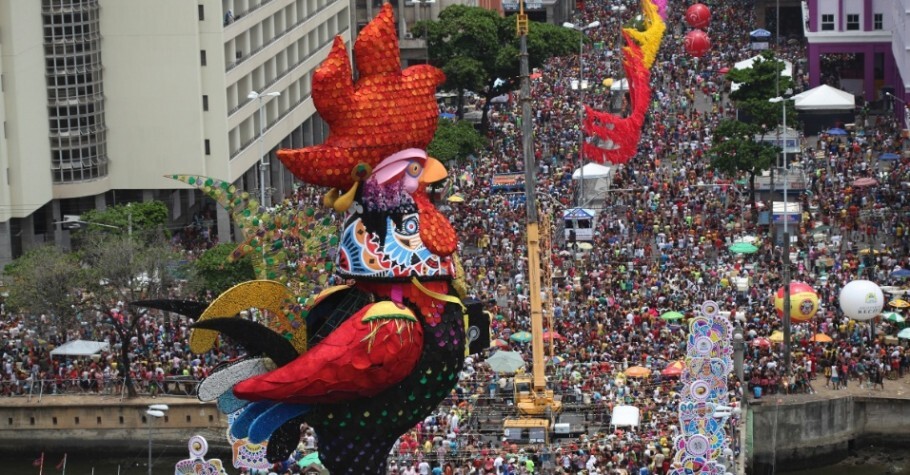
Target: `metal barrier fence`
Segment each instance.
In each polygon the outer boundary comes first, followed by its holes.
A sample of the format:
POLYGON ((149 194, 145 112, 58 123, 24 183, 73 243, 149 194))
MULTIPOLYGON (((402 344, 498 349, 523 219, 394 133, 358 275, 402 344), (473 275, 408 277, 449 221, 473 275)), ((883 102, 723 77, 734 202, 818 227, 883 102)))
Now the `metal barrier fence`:
MULTIPOLYGON (((34 397, 39 401, 44 397, 51 397, 61 395, 78 395, 106 397, 127 398, 127 389, 122 378, 99 380, 93 379, 65 379, 0 381, 0 397, 27 397, 31 401, 34 397)), ((133 379, 133 385, 139 395, 153 397, 161 395, 195 397, 197 391, 198 381, 191 377, 170 377, 160 381, 150 381, 139 379, 133 379)))

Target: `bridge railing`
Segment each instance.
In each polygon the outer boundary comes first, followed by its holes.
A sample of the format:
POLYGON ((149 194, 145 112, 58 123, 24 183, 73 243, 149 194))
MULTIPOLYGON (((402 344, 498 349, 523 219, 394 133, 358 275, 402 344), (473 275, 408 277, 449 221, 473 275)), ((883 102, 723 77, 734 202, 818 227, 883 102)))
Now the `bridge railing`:
MULTIPOLYGON (((45 397, 51 397, 61 395, 81 395, 90 396, 126 398, 127 391, 123 378, 117 378, 100 380, 94 379, 55 379, 35 380, 27 379, 10 381, 8 380, 0 381, 0 397, 27 397, 30 401, 34 399, 40 401, 45 397)), ((198 381, 191 377, 166 377, 163 381, 150 381, 142 379, 133 379, 133 384, 138 394, 142 396, 156 396, 161 395, 195 397, 197 393, 198 381)))

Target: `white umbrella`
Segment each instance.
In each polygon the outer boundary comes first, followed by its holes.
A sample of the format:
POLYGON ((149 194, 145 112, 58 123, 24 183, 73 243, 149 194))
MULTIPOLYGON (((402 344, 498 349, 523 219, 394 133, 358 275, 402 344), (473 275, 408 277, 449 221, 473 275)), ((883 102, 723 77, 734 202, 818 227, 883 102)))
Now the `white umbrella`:
POLYGON ((500 350, 487 359, 486 362, 494 372, 509 373, 513 373, 526 364, 519 352, 513 351, 506 351, 500 350))

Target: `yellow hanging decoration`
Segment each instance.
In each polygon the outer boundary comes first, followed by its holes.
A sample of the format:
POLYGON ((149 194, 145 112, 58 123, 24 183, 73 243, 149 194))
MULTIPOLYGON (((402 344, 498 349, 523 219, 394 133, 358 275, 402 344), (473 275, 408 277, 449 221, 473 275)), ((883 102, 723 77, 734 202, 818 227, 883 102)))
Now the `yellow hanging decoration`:
POLYGON ((651 69, 657 55, 666 27, 658 12, 658 6, 651 0, 642 0, 641 2, 644 21, 646 27, 644 32, 634 28, 624 28, 623 31, 633 38, 641 47, 643 54, 645 67, 651 69))

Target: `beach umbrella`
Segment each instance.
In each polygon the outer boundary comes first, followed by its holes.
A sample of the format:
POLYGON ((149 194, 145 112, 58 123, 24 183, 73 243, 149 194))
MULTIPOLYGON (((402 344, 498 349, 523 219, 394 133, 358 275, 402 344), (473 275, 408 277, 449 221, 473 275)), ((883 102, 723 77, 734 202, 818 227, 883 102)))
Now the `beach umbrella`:
POLYGON ((738 242, 728 246, 730 251, 736 254, 751 254, 757 252, 758 248, 750 243, 744 242, 738 242))
POLYGON ((725 67, 720 68, 718 72, 721 74, 727 74, 730 70, 730 68, 725 66, 725 67))
POLYGON ((877 185, 878 181, 876 179, 869 177, 862 177, 864 178, 859 178, 853 181, 852 185, 856 187, 865 187, 877 185))
POLYGON ((752 340, 751 345, 757 347, 766 347, 766 348, 771 346, 771 341, 768 339, 763 337, 759 337, 752 340))
POLYGON ((772 342, 779 343, 784 341, 784 336, 782 331, 778 330, 772 333, 768 339, 772 342))
POLYGON ((486 362, 494 372, 507 373, 513 373, 526 364, 519 352, 513 351, 508 351, 500 350, 485 360, 486 362))
POLYGON ((901 278, 905 278, 910 277, 910 269, 899 268, 891 273, 891 277, 901 278))
POLYGON ((903 323, 907 320, 903 316, 896 312, 886 312, 881 315, 884 320, 894 323, 903 323))
POLYGON ((532 333, 525 331, 521 331, 511 335, 510 340, 516 342, 525 343, 531 341, 532 337, 532 333))
POLYGON ((557 365, 561 364, 566 360, 562 357, 557 355, 558 356, 553 356, 549 358, 548 357, 547 364, 553 365, 557 365))
POLYGON ((895 299, 889 302, 889 303, 892 307, 899 308, 905 308, 910 307, 910 302, 909 304, 906 300, 900 299, 895 299))
POLYGON ((859 251, 859 254, 864 255, 866 255, 871 254, 876 255, 880 254, 880 251, 870 248, 866 248, 859 251))
POLYGON ((457 195, 452 195, 447 198, 447 201, 451 203, 460 203, 464 202, 464 198, 456 194, 457 195))
POLYGON ((491 343, 491 347, 504 348, 508 347, 509 343, 505 340, 501 339, 494 339, 491 343))
POLYGON ((542 336, 544 340, 548 340, 552 338, 558 340, 566 340, 564 339, 566 338, 557 332, 553 332, 548 330, 544 332, 542 336))
POLYGON ((910 339, 910 328, 905 328, 897 334, 897 338, 902 339, 910 339))
POLYGON ((822 343, 828 343, 833 341, 833 339, 829 336, 823 333, 816 333, 810 340, 815 342, 822 343))
POLYGON ((890 161, 897 160, 901 157, 899 155, 894 153, 886 152, 886 153, 879 154, 878 159, 884 161, 890 161))
POLYGON ((675 361, 671 363, 661 371, 661 375, 668 377, 679 377, 686 368, 685 362, 680 360, 681 361, 675 361))
POLYGON ((684 318, 683 314, 677 311, 669 311, 664 313, 660 317, 661 319, 667 321, 672 321, 679 320, 684 318))
POLYGON ((651 375, 651 370, 647 368, 640 366, 632 366, 624 371, 624 373, 627 377, 634 378, 645 378, 651 375))
POLYGON ((826 131, 827 134, 840 136, 847 135, 847 133, 844 129, 840 128, 831 128, 826 131))

